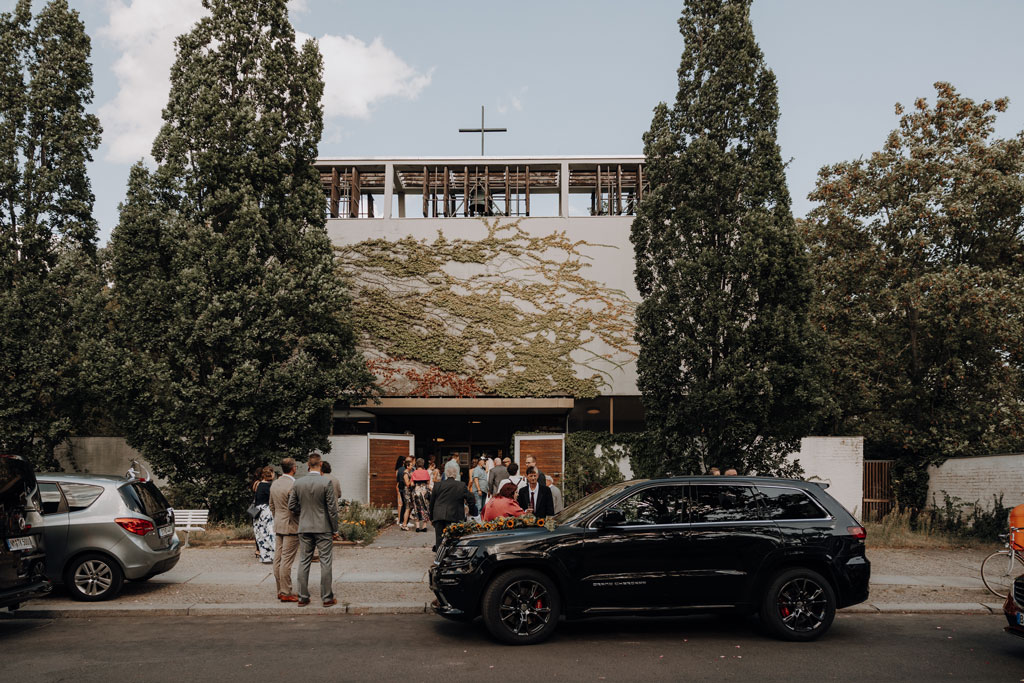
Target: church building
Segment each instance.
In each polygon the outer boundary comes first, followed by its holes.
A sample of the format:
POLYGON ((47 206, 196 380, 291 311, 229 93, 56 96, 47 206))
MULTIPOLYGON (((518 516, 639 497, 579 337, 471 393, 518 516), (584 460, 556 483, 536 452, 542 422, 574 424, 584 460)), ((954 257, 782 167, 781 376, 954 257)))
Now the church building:
POLYGON ((329 459, 347 482, 367 482, 366 487, 346 485, 345 498, 380 504, 395 504, 395 460, 406 453, 442 464, 455 455, 466 473, 478 456, 509 456, 518 462, 533 453, 542 471, 561 481, 567 433, 583 430, 617 433, 642 430, 643 416, 636 381, 633 317, 638 298, 634 283, 630 227, 638 203, 648 189, 640 156, 599 157, 321 158, 316 161, 324 191, 328 233, 350 284, 354 321, 362 351, 382 390, 381 402, 335 409, 329 459))

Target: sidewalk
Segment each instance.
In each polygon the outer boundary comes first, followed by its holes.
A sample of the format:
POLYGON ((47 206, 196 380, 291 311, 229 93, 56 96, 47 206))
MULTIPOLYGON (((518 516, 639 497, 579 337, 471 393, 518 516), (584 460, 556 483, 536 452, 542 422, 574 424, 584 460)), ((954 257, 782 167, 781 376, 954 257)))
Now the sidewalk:
MULTIPOLYGON (((433 558, 433 533, 404 532, 393 525, 368 546, 335 546, 333 574, 336 606, 326 609, 320 607, 318 563, 313 564, 310 575, 311 605, 302 608, 276 600, 275 584, 270 566, 256 562, 253 546, 184 549, 180 563, 171 571, 144 582, 126 582, 122 594, 113 601, 95 603, 71 601, 59 586, 50 597, 32 601, 11 615, 21 618, 123 616, 144 614, 161 615, 276 615, 321 614, 337 616, 384 613, 393 614, 429 612, 433 596, 429 589, 427 574, 433 558)), ((866 603, 847 608, 840 613, 1001 613, 1001 601, 985 589, 977 572, 988 550, 914 550, 869 550, 868 556, 872 563, 871 599, 866 603)))

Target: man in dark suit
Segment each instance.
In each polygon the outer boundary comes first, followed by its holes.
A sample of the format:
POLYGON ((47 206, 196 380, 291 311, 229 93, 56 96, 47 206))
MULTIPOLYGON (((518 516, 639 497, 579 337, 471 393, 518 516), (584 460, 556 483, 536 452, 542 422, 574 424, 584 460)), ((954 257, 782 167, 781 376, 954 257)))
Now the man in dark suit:
POLYGON ((450 523, 465 521, 465 505, 468 504, 471 516, 478 515, 474 497, 470 492, 465 483, 459 479, 459 464, 455 461, 449 461, 445 467, 446 479, 435 484, 431 493, 429 508, 429 515, 435 529, 435 544, 433 550, 436 551, 441 542, 444 530, 450 523))
POLYGON ((517 494, 517 501, 522 509, 528 512, 532 507, 533 515, 539 518, 554 515, 554 506, 552 494, 548 487, 539 485, 539 474, 536 467, 527 467, 527 485, 520 488, 517 494))
POLYGON ((338 507, 333 484, 321 474, 321 457, 315 453, 309 456, 308 465, 309 473, 297 481, 289 494, 288 507, 293 513, 298 515, 299 558, 298 585, 298 606, 309 605, 308 577, 315 546, 319 555, 321 575, 321 597, 325 608, 337 604, 337 599, 333 597, 332 572, 332 538, 337 536, 338 526, 338 507))

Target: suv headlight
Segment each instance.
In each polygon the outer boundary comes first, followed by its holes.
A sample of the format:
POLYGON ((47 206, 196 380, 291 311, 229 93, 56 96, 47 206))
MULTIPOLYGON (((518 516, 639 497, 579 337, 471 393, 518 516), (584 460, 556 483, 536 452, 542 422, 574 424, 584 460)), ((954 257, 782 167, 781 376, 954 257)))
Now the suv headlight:
POLYGON ((446 559, 451 562, 464 562, 469 560, 477 553, 477 546, 461 545, 452 549, 447 555, 446 559))

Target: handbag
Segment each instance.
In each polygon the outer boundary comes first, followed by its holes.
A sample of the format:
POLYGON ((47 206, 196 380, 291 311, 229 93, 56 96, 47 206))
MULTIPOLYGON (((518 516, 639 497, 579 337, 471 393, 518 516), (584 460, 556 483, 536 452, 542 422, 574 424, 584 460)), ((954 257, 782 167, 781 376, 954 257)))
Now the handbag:
POLYGON ((255 517, 259 515, 260 511, 258 507, 255 503, 255 499, 246 509, 246 513, 252 518, 255 519, 255 517))

